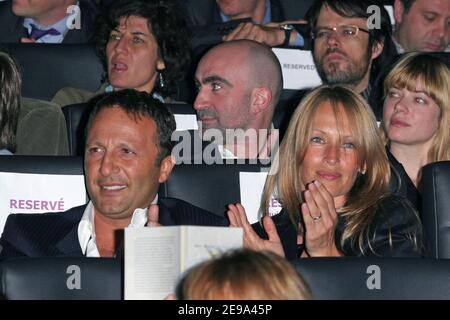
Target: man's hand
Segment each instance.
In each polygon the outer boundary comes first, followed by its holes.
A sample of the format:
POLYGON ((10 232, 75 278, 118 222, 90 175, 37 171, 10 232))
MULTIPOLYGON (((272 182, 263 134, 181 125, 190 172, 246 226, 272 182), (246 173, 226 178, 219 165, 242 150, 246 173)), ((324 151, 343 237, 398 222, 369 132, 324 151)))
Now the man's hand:
POLYGON ((23 43, 35 43, 36 41, 36 40, 32 38, 22 37, 21 39, 20 37, 20 42, 23 43))
POLYGON ((154 204, 152 204, 149 206, 148 213, 148 218, 147 227, 154 227, 161 226, 161 224, 159 222, 159 209, 158 205, 154 204))
POLYGON ((285 35, 284 31, 279 28, 278 24, 271 23, 266 25, 260 25, 250 22, 240 23, 232 32, 222 38, 224 41, 228 41, 244 39, 256 41, 260 43, 265 44, 272 47, 277 46, 283 44, 285 35))

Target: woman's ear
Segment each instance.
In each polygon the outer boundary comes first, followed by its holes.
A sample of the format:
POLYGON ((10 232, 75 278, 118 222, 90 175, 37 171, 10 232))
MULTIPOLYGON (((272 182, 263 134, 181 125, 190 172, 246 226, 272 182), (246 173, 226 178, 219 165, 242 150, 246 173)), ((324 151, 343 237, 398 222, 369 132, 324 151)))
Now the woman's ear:
POLYGON ((161 71, 165 70, 166 66, 165 68, 165 63, 163 59, 159 57, 158 58, 156 62, 156 69, 157 71, 161 71))

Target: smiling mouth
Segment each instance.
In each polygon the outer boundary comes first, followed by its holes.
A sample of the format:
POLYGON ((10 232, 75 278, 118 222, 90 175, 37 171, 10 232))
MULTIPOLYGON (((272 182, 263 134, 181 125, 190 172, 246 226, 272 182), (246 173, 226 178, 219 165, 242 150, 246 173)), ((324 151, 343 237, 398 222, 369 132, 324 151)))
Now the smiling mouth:
POLYGON ((110 191, 117 191, 125 189, 127 187, 124 185, 115 185, 113 186, 101 186, 102 191, 103 190, 110 191))
POLYGON ((392 121, 391 122, 391 126, 396 127, 401 127, 399 128, 408 127, 411 126, 407 123, 402 121, 396 120, 392 121))
POLYGON ((336 172, 332 172, 321 171, 317 172, 318 176, 322 178, 322 179, 329 180, 335 180, 340 178, 341 176, 341 174, 336 172))

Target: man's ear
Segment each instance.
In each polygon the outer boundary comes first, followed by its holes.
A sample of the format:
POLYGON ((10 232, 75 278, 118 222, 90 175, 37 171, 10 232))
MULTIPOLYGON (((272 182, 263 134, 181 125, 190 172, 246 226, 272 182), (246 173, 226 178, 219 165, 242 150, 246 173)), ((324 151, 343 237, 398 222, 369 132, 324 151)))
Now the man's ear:
POLYGON ((394 17, 396 25, 401 23, 403 19, 404 9, 403 2, 402 4, 401 0, 395 0, 394 5, 394 17))
POLYGON ((272 93, 270 89, 266 87, 259 87, 261 88, 257 88, 253 89, 251 96, 251 110, 253 114, 257 114, 265 110, 270 106, 272 99, 272 93))
POLYGON ((169 155, 163 159, 160 165, 160 172, 159 179, 159 183, 162 183, 166 181, 170 175, 172 170, 175 165, 176 161, 174 156, 173 155, 169 155))
MULTIPOLYGON (((380 42, 375 41, 372 46, 372 52, 371 56, 372 60, 376 59, 379 55, 380 56, 384 48, 384 42, 380 41, 380 42)), ((384 40, 387 41, 388 41, 388 39, 384 40)))

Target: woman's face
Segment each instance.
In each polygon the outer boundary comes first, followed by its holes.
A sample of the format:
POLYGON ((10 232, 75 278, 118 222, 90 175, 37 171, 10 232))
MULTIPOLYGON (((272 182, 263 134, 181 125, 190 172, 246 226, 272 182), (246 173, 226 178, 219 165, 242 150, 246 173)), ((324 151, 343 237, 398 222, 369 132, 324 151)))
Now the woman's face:
POLYGON ((423 87, 419 81, 415 91, 410 91, 405 88, 402 89, 394 87, 390 88, 387 94, 384 104, 383 121, 387 136, 392 143, 415 146, 420 145, 430 145, 439 125, 440 113, 440 109, 433 99, 424 92, 423 87))
POLYGON ((127 18, 121 18, 119 25, 116 29, 112 30, 106 48, 109 81, 115 90, 129 88, 148 92, 152 92, 157 77, 158 71, 165 68, 164 62, 160 57, 158 53, 158 45, 154 36, 149 29, 148 20, 144 18, 136 16, 131 16, 127 18))
POLYGON ((337 111, 342 120, 338 123, 332 107, 329 102, 325 102, 317 108, 312 123, 311 134, 309 138, 304 158, 299 168, 301 182, 303 186, 315 180, 319 180, 324 185, 334 198, 336 208, 343 206, 345 204, 346 198, 354 183, 360 170, 358 163, 358 152, 354 144, 355 138, 352 133, 350 124, 343 108, 340 105, 337 111))

